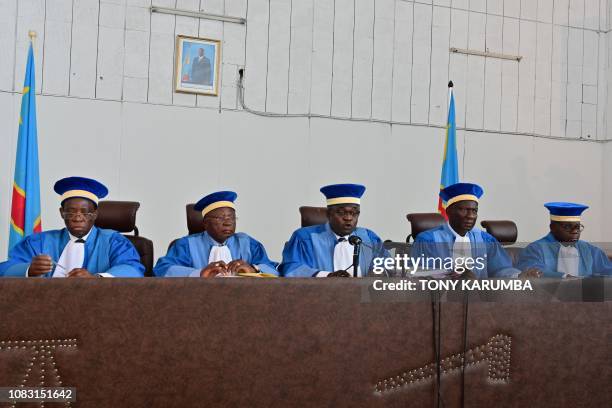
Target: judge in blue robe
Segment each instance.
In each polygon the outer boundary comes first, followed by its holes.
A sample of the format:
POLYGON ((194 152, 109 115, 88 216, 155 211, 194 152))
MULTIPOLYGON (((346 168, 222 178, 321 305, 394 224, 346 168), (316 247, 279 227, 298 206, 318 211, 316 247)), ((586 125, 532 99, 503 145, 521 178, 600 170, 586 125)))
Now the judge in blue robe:
POLYGON ((371 230, 364 228, 357 227, 360 210, 360 200, 365 190, 365 186, 352 184, 336 184, 321 188, 321 192, 326 196, 328 222, 324 224, 300 228, 293 233, 283 250, 283 259, 279 269, 282 275, 288 277, 338 277, 365 276, 372 269, 374 257, 384 257, 389 254, 384 251, 381 239, 371 230), (352 258, 354 249, 348 240, 352 235, 361 238, 359 266, 355 272, 352 258))
POLYGON ((447 187, 440 192, 440 196, 445 204, 448 222, 435 228, 420 233, 416 238, 411 251, 411 259, 423 258, 423 264, 419 265, 419 269, 444 269, 448 271, 450 276, 454 278, 462 277, 479 279, 493 277, 519 277, 520 271, 512 267, 511 259, 496 239, 491 235, 475 227, 477 217, 479 200, 483 193, 482 188, 476 184, 468 183, 457 183, 447 187))
POLYGON ((260 272, 277 275, 276 264, 270 260, 263 245, 255 239, 244 233, 236 232, 235 202, 237 193, 229 191, 220 191, 208 195, 203 198, 194 206, 195 210, 202 212, 205 232, 184 237, 176 241, 169 249, 167 255, 159 259, 154 269, 154 275, 162 277, 201 277, 232 276, 242 273, 256 273, 260 272))
POLYGON ((144 277, 144 267, 136 250, 129 240, 115 231, 96 228, 94 224, 97 214, 97 201, 107 195, 108 190, 102 184, 94 180, 80 177, 70 177, 58 181, 53 189, 61 196, 61 204, 60 213, 66 225, 64 229, 47 231, 31 235, 16 244, 9 252, 9 260, 0 264, 0 277, 92 277, 96 276, 107 277, 144 277))
POLYGON ((581 214, 588 206, 573 203, 561 202, 552 202, 544 205, 550 211, 550 232, 544 237, 530 244, 521 252, 517 266, 522 270, 535 269, 541 271, 545 277, 563 278, 572 277, 599 276, 612 276, 612 262, 602 250, 585 241, 580 240, 580 234, 584 227, 581 223, 581 214))

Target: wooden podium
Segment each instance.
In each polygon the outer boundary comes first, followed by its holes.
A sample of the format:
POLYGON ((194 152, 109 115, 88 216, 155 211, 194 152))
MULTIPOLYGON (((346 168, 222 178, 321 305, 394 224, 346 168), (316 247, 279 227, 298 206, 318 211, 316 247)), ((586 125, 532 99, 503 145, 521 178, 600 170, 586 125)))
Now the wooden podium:
MULTIPOLYGON (((369 407, 435 407, 439 398, 445 408, 461 406, 462 399, 467 407, 596 407, 609 405, 612 380, 610 334, 612 307, 610 281, 534 282, 534 292, 470 293, 466 309, 464 293, 446 293, 439 302, 428 292, 375 292, 370 279, 159 279, 0 279, 0 386, 65 386, 77 389, 77 401, 69 406, 84 408, 129 407, 277 407, 300 406, 369 407), (465 368, 461 359, 465 349, 465 368)), ((68 406, 60 403, 45 403, 45 407, 68 406)))

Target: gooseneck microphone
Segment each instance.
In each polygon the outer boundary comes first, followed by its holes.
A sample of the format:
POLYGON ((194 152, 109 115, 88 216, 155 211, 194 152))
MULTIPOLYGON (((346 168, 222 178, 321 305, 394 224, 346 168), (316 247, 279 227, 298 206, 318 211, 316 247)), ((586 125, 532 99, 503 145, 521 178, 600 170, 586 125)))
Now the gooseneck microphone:
POLYGON ((362 243, 362 239, 359 237, 355 235, 351 235, 348 239, 349 243, 354 246, 353 257, 353 277, 357 277, 358 275, 359 258, 360 252, 360 247, 362 243))

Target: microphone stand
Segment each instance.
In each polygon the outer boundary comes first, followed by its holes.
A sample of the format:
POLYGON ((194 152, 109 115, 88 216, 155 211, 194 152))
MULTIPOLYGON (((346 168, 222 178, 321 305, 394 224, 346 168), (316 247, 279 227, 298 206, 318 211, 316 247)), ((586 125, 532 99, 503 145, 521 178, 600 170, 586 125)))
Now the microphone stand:
POLYGON ((360 251, 360 246, 362 242, 361 238, 355 235, 351 235, 348 240, 350 244, 354 246, 353 257, 353 277, 357 278, 358 274, 358 271, 360 251))

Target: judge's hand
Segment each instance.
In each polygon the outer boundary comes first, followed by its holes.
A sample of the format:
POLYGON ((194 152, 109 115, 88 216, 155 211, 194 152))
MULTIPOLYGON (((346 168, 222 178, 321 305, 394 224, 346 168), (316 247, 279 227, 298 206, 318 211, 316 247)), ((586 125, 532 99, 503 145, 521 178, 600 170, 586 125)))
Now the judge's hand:
POLYGON ((465 269, 467 270, 461 273, 454 271, 448 275, 449 278, 454 279, 455 279, 476 280, 477 278, 476 274, 470 270, 465 269))
POLYGON ((471 280, 476 280, 478 279, 475 273, 471 270, 465 270, 465 271, 461 276, 462 279, 471 280))
POLYGON ((206 278, 215 277, 216 275, 221 274, 227 272, 227 266, 224 261, 219 261, 208 264, 208 266, 201 270, 200 275, 202 277, 206 278))
POLYGON ((341 271, 336 271, 328 274, 327 277, 341 277, 346 278, 351 277, 351 273, 350 275, 347 271, 339 270, 341 271))
POLYGON ((47 273, 51 271, 53 266, 53 262, 51 257, 47 255, 40 255, 33 257, 28 271, 28 276, 33 277, 39 276, 47 273))
POLYGON ((230 262, 227 266, 227 269, 234 274, 241 273, 256 273, 257 271, 248 263, 243 260, 239 259, 238 260, 234 260, 230 262))
POLYGON ((74 269, 68 273, 67 277, 70 278, 92 278, 96 276, 92 274, 87 270, 88 269, 83 268, 76 268, 74 269))
POLYGON ((538 278, 542 277, 543 273, 538 269, 533 267, 527 269, 518 275, 519 278, 522 279, 538 278))

